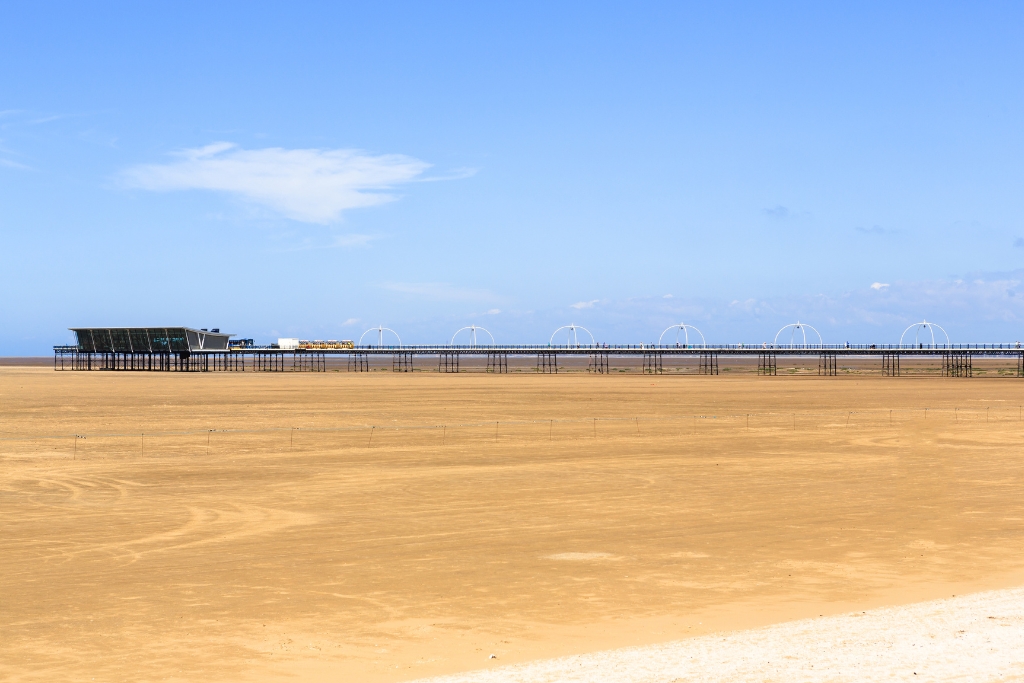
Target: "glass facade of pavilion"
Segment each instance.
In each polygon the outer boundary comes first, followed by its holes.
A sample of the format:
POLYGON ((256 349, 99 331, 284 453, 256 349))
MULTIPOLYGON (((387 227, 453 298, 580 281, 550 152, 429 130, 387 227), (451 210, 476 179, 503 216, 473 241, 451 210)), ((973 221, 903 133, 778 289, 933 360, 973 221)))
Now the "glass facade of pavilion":
POLYGON ((155 354, 179 354, 200 351, 225 351, 228 347, 229 334, 184 327, 146 327, 142 328, 71 328, 76 335, 78 350, 85 353, 155 354))

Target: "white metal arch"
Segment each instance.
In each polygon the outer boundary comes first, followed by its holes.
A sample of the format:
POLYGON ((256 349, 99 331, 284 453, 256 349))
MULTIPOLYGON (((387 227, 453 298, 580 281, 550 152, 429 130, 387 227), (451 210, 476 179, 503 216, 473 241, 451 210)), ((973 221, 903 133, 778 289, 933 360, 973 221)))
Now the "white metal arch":
POLYGON ((477 331, 481 331, 487 334, 491 340, 491 345, 495 345, 495 341, 493 335, 486 329, 482 327, 474 325, 470 325, 459 329, 453 336, 450 345, 454 346, 456 337, 463 331, 469 330, 470 340, 470 347, 477 347, 477 331))
POLYGON ((706 347, 706 342, 704 336, 700 330, 694 326, 683 323, 678 323, 680 324, 672 325, 665 329, 659 338, 658 345, 661 346, 664 335, 673 329, 677 329, 676 336, 676 346, 679 346, 678 336, 681 331, 684 335, 684 344, 689 347, 688 334, 688 330, 693 330, 701 337, 701 347, 706 347))
POLYGON ((367 329, 360 337, 358 343, 361 347, 363 338, 368 334, 372 332, 378 332, 378 346, 383 346, 383 340, 384 332, 389 332, 395 336, 398 341, 398 346, 401 347, 402 343, 400 337, 394 330, 378 325, 379 327, 367 329))
POLYGON ((555 336, 562 330, 568 330, 567 337, 567 346, 580 346, 578 338, 578 330, 584 331, 591 339, 591 345, 596 347, 596 342, 591 332, 582 326, 578 326, 573 323, 572 324, 560 327, 553 333, 549 341, 549 345, 553 344, 555 336))
POLYGON ((948 335, 942 327, 936 324, 922 320, 922 322, 913 324, 908 327, 901 336, 899 346, 902 347, 906 334, 912 329, 916 328, 914 346, 920 345, 919 334, 922 329, 928 329, 931 337, 931 346, 936 346, 934 331, 935 328, 939 329, 946 338, 946 345, 949 346, 950 342, 948 335))
POLYGON ((807 346, 806 329, 810 329, 818 336, 819 340, 818 346, 824 346, 822 338, 819 332, 813 326, 798 322, 792 324, 786 325, 779 330, 772 345, 777 347, 779 336, 787 329, 792 328, 790 342, 790 346, 794 346, 795 332, 801 330, 803 342, 802 346, 807 346))

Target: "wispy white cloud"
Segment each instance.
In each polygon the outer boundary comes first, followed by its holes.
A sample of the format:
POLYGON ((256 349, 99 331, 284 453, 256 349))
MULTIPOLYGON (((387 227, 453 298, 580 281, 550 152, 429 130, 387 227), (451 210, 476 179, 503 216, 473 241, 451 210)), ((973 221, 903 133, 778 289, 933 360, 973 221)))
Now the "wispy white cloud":
POLYGON ((377 237, 364 234, 347 234, 334 236, 330 242, 329 247, 345 247, 366 246, 377 237))
POLYGON ((445 175, 434 175, 427 177, 417 178, 415 182, 433 182, 464 179, 476 175, 478 169, 467 167, 454 169, 449 173, 445 175))
POLYGON ((286 253, 322 249, 367 247, 373 240, 378 239, 378 235, 354 234, 348 234, 334 235, 326 239, 306 237, 294 244, 273 249, 271 251, 286 253))
POLYGON ((41 125, 59 121, 77 119, 92 116, 89 112, 54 114, 47 114, 19 109, 0 110, 0 128, 22 128, 41 125))
POLYGON ((145 164, 132 167, 122 172, 119 178, 124 186, 155 191, 168 191, 198 189, 224 192, 268 208, 297 221, 325 224, 340 220, 343 212, 349 209, 371 207, 394 201, 397 197, 388 191, 399 185, 417 180, 431 165, 427 163, 401 154, 373 155, 353 149, 322 150, 273 148, 246 150, 228 142, 218 142, 201 148, 187 149, 175 154, 176 160, 163 164, 145 164))
POLYGON ((4 158, 0 158, 0 166, 22 170, 31 170, 31 167, 14 161, 9 159, 4 158))
POLYGON ((361 320, 357 318, 350 318, 345 320, 342 324, 344 326, 350 326, 358 324, 361 320))
MULTIPOLYGON (((22 170, 33 170, 30 166, 11 159, 10 156, 23 156, 5 146, 0 139, 0 166, 22 170)), ((5 112, 0 112, 0 118, 2 118, 5 112)))
POLYGON ((859 226, 855 227, 855 231, 865 234, 872 235, 890 235, 897 234, 898 230, 875 224, 869 227, 859 226))
POLYGON ((484 315, 497 315, 501 313, 501 309, 493 308, 486 311, 485 311, 484 315))
POLYGON ((943 326, 954 342, 1003 342, 1019 340, 1024 322, 1024 270, 1000 273, 974 273, 963 277, 926 280, 901 280, 832 293, 728 299, 682 297, 668 300, 655 295, 645 299, 604 299, 592 318, 594 326, 619 328, 626 334, 636 334, 635 330, 649 329, 653 333, 678 320, 697 325, 711 341, 769 341, 782 325, 799 321, 815 326, 828 342, 853 341, 896 343, 907 325, 926 319, 943 326))
POLYGON ((27 122, 30 125, 37 125, 51 122, 64 119, 69 117, 66 115, 47 115, 49 116, 44 116, 33 119, 27 122))
POLYGON ((872 289, 878 291, 883 290, 891 286, 889 285, 891 284, 878 282, 874 282, 870 287, 872 289))
POLYGON ((571 308, 579 310, 584 309, 593 308, 601 300, 592 300, 590 301, 583 301, 575 303, 570 305, 570 309, 571 308))
POLYGON ((497 298, 493 293, 487 290, 457 287, 447 283, 416 283, 390 282, 382 285, 383 289, 437 301, 492 301, 497 298))

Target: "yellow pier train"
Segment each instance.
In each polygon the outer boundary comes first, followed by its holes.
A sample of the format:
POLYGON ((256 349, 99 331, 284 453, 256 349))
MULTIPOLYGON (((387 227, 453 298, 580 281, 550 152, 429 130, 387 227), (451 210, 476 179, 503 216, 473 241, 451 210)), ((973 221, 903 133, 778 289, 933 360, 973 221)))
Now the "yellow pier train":
POLYGON ((303 350, 329 350, 354 349, 354 342, 350 340, 299 340, 297 348, 303 350))

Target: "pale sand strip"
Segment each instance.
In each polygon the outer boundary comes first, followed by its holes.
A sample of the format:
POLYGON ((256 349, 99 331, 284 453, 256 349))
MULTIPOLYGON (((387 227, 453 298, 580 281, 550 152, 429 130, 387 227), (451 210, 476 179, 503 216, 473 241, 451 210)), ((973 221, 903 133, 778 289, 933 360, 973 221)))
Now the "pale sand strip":
POLYGON ((613 650, 428 679, 432 683, 513 683, 625 681, 633 682, 706 681, 1005 681, 1024 680, 1024 588, 980 593, 898 607, 785 623, 760 629, 707 636, 653 646, 613 650))

